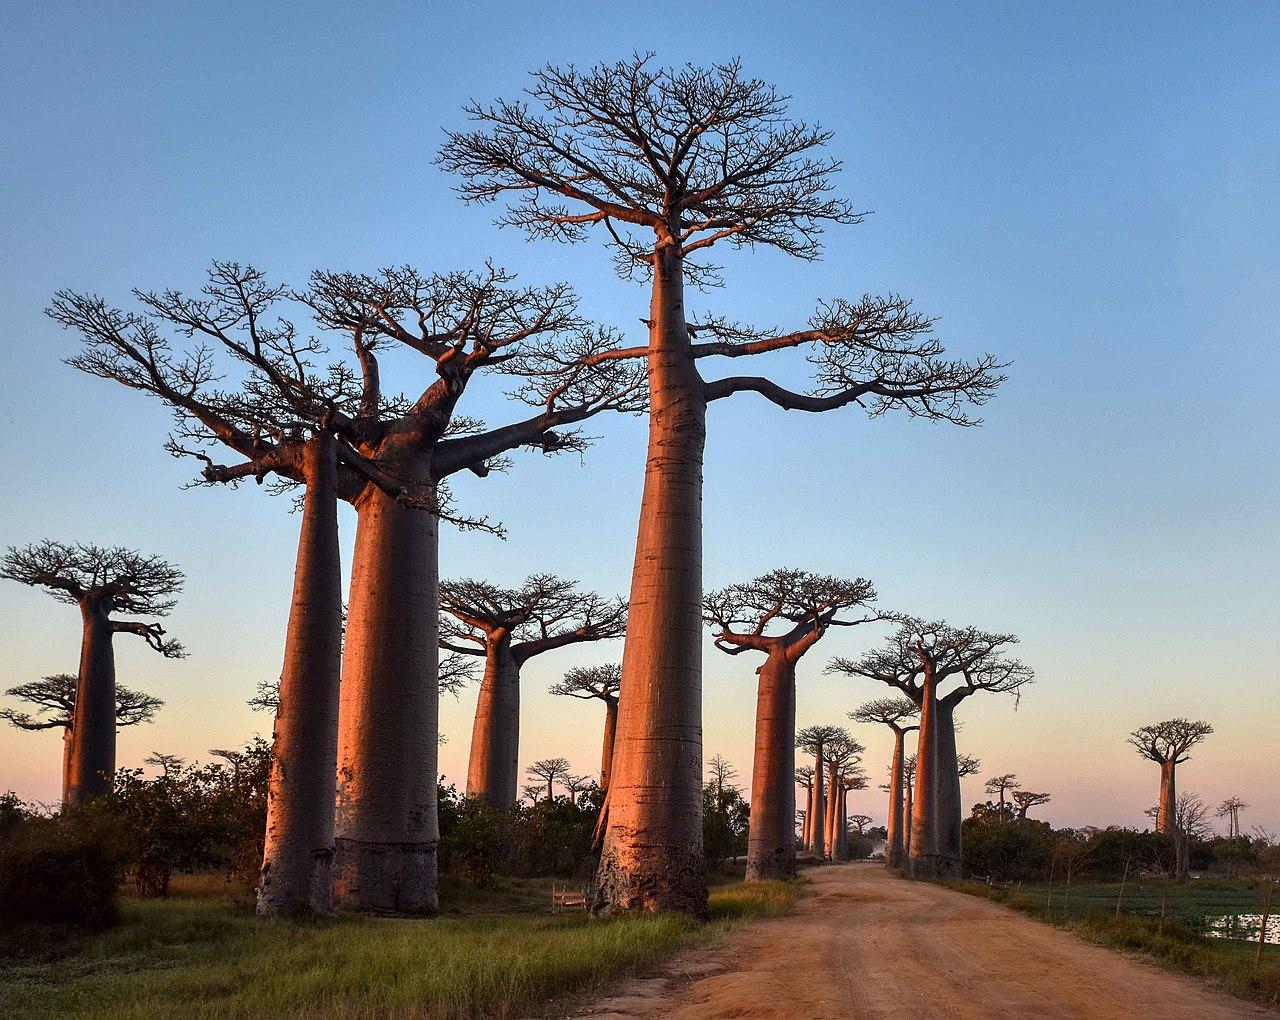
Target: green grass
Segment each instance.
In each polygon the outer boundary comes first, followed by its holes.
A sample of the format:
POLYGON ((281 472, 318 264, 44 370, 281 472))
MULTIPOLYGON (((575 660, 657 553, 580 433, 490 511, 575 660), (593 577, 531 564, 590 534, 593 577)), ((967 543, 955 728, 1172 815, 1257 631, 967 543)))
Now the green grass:
POLYGON ((1201 979, 1233 994, 1275 1005, 1280 1002, 1280 946, 1264 945, 1260 963, 1255 964, 1256 944, 1204 937, 1177 915, 1195 916, 1223 912, 1254 912, 1261 909, 1258 894, 1242 882, 1213 882, 1169 885, 1166 919, 1144 913, 1153 909, 1159 915, 1162 891, 1160 882, 1127 882, 1120 916, 1115 915, 1117 883, 1073 883, 1066 911, 1063 907, 1063 885, 1055 886, 1052 913, 1047 907, 1047 885, 1022 885, 1003 892, 976 881, 946 883, 961 891, 997 901, 1028 915, 1064 928, 1092 943, 1139 955, 1172 970, 1201 979))
POLYGON ((765 883, 719 887, 712 892, 712 922, 704 926, 677 915, 650 915, 591 921, 585 915, 547 915, 547 883, 507 882, 506 888, 476 896, 468 914, 427 919, 395 919, 344 915, 332 920, 305 923, 265 922, 253 917, 246 902, 215 889, 193 890, 179 885, 168 900, 125 900, 123 925, 83 940, 72 954, 54 961, 0 964, 0 1016, 91 1016, 98 1018, 311 1016, 315 1017, 502 1017, 537 1009, 540 1003, 650 967, 676 950, 713 941, 736 922, 788 912, 797 893, 794 883, 765 883))

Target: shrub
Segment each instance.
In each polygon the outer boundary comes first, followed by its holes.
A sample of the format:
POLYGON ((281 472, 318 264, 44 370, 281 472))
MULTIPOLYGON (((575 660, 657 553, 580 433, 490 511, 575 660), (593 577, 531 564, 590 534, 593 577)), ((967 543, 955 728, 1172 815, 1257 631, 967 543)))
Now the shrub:
POLYGON ((0 842, 0 920, 9 923, 32 922, 62 922, 90 928, 104 928, 118 920, 118 885, 126 848, 119 830, 110 819, 92 810, 68 811, 55 818, 29 816, 12 825, 0 842))
POLYGON ((478 887, 489 887, 511 854, 512 816, 479 800, 463 798, 457 805, 449 829, 447 840, 442 836, 443 851, 441 857, 478 887))
POLYGON ((1053 828, 1043 821, 1025 819, 1009 822, 972 817, 963 822, 962 865, 965 874, 1009 880, 1020 880, 1039 876, 1047 872, 1057 840, 1053 828))

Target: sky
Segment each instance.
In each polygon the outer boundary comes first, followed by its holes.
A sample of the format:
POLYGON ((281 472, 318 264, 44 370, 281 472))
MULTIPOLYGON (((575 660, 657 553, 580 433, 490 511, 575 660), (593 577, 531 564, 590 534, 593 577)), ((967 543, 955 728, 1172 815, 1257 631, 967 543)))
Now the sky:
MULTIPOLYGON (((280 668, 298 524, 286 502, 255 488, 183 490, 195 468, 163 453, 170 417, 154 400, 64 366, 76 343, 41 312, 59 287, 94 291, 124 304, 131 288, 196 288, 210 259, 246 261, 295 286, 314 268, 369 270, 408 262, 430 272, 477 266, 491 258, 530 283, 572 282, 588 315, 642 342, 645 288, 618 280, 599 241, 567 247, 494 227, 492 208, 464 207, 433 160, 445 129, 465 127, 464 103, 518 94, 539 65, 609 61, 651 49, 664 64, 731 59, 793 97, 794 114, 832 129, 838 191, 872 216, 828 232, 824 260, 806 264, 773 252, 717 253, 726 286, 688 298, 692 310, 795 329, 822 298, 892 292, 911 296, 958 356, 990 351, 1013 363, 979 430, 844 410, 819 416, 785 413, 748 393, 712 406, 705 475, 705 585, 713 589, 783 565, 874 580, 884 607, 1017 634, 1038 679, 1019 700, 974 696, 961 707, 960 747, 984 762, 964 797, 976 802, 986 776, 1010 771, 1053 800, 1037 813, 1059 825, 1143 824, 1159 775, 1124 742, 1133 728, 1175 715, 1209 720, 1216 730, 1180 771, 1180 787, 1214 803, 1237 794, 1250 804, 1243 823, 1280 829, 1277 769, 1280 529, 1280 358, 1274 309, 1280 302, 1280 75, 1280 23, 1264 5, 788 4, 17 4, 0 11, 0 547, 48 538, 133 546, 175 561, 189 580, 168 626, 192 654, 168 662, 125 635, 118 640, 119 681, 165 699, 158 721, 120 734, 119 765, 136 766, 153 749, 197 759, 271 729, 244 701, 280 668)), ((458 484, 462 507, 504 521, 508 540, 444 529, 441 573, 515 584, 529 572, 551 571, 610 595, 627 590, 644 460, 644 422, 615 416, 590 423, 598 442, 584 457, 522 456, 509 474, 458 484)), ((525 668, 521 763, 564 754, 582 773, 598 768, 601 709, 544 693, 568 667, 621 658, 619 642, 549 653, 525 668)), ((12 582, 0 584, 0 686, 75 669, 80 631, 74 609, 12 582)), ((726 756, 749 782, 756 665, 706 644, 704 752, 726 756)), ((885 688, 822 675, 826 659, 872 647, 885 633, 861 626, 831 634, 799 666, 798 723, 834 722, 885 688)), ((0 733, 0 787, 41 802, 57 799, 60 749, 56 734, 0 733)), ((442 703, 442 771, 463 782, 475 688, 442 703)), ((468 393, 466 412, 498 423, 520 413, 494 381, 468 393)), ((873 778, 888 760, 889 730, 856 726, 873 778)), ((422 362, 393 363, 391 388, 424 386, 422 362)), ((850 806, 884 821, 875 784, 850 806)), ((775 362, 778 378, 803 383, 799 356, 775 362)), ((355 519, 344 510, 345 562, 355 519)))

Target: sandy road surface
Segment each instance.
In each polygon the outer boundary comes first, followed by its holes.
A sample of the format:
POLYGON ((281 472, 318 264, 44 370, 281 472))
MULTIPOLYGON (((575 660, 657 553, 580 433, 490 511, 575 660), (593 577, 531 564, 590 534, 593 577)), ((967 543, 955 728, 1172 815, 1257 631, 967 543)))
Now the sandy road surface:
POLYGON ((750 925, 733 934, 710 954, 679 960, 662 976, 633 981, 617 988, 582 1014, 598 1017, 759 1018, 1155 1018, 1167 1020, 1280 1016, 1107 949, 1091 946, 1066 933, 984 900, 925 883, 913 883, 888 875, 880 866, 861 864, 808 869, 813 884, 793 916, 750 925))

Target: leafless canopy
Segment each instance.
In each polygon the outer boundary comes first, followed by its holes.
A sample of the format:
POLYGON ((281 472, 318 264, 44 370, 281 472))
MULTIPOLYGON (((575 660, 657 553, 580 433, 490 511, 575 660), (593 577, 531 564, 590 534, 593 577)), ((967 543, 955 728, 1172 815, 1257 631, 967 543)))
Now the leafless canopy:
MULTIPOLYGON (((21 729, 36 730, 72 727, 79 678, 71 674, 56 674, 10 688, 4 693, 37 708, 35 715, 8 708, 0 710, 0 718, 21 729)), ((117 686, 116 691, 116 724, 118 728, 150 722, 164 703, 161 699, 123 687, 117 686)))
POLYGON ((965 777, 979 773, 982 766, 981 761, 972 755, 962 753, 958 755, 957 759, 958 773, 960 777, 965 777))
MULTIPOLYGON (((467 685, 475 681, 478 674, 478 664, 469 656, 453 653, 440 657, 438 668, 438 689, 440 694, 451 694, 456 698, 467 685)), ((268 681, 259 681, 254 696, 245 702, 251 709, 277 714, 280 706, 280 679, 268 681)))
MULTIPOLYGON (((647 275, 658 252, 678 252, 686 276, 701 286, 719 282, 715 266, 688 258, 722 241, 735 246, 767 245, 803 259, 817 259, 825 223, 857 223, 863 215, 830 193, 839 162, 820 155, 830 132, 790 117, 789 98, 762 81, 745 77, 738 61, 706 67, 658 68, 649 54, 628 59, 587 69, 547 67, 533 74, 526 98, 466 108, 478 129, 451 133, 438 162, 461 177, 460 193, 471 202, 507 201, 498 223, 515 226, 534 236, 579 241, 594 227, 604 231, 622 276, 647 275)), ((897 406, 921 416, 974 425, 963 404, 982 404, 1004 379, 999 362, 989 354, 972 363, 949 360, 933 332, 934 320, 916 312, 905 298, 867 296, 821 302, 805 330, 787 333, 744 326, 712 314, 689 329, 715 338, 690 347, 693 358, 748 356, 808 346, 815 373, 812 393, 794 392, 765 377, 742 375, 706 383, 708 401, 750 390, 787 409, 822 411, 859 402, 874 416, 897 406)), ((646 347, 601 354, 606 358, 644 357, 646 347)))
POLYGON ((1159 764, 1170 762, 1177 764, 1189 759, 1189 750, 1213 732, 1213 727, 1206 722, 1175 718, 1134 730, 1127 741, 1135 747, 1141 756, 1159 764))
POLYGON ((1051 800, 1050 794, 1023 790, 1014 790, 1011 795, 1013 801, 1018 807, 1024 816, 1030 808, 1047 803, 1051 800))
POLYGON ((1007 792, 1019 790, 1021 784, 1017 778, 1016 774, 1010 773, 992 777, 986 783, 984 789, 989 795, 1003 797, 1007 792))
POLYGON ((530 575, 519 589, 508 589, 468 578, 440 582, 441 625, 441 647, 458 654, 485 655, 490 639, 501 636, 511 642, 511 652, 518 662, 568 644, 620 637, 626 630, 626 601, 578 590, 576 582, 545 574, 530 575))
POLYGON ((573 697, 586 700, 597 699, 608 702, 617 700, 621 682, 621 664, 606 664, 590 667, 578 667, 566 672, 561 681, 549 687, 549 693, 553 695, 573 697))
POLYGON ((825 756, 828 747, 842 738, 848 738, 848 733, 844 728, 833 725, 811 725, 798 731, 796 737, 796 747, 808 754, 816 754, 821 753, 825 756))
POLYGON ((847 715, 851 721, 862 723, 875 723, 888 725, 901 733, 916 728, 911 725, 901 725, 919 715, 919 707, 907 698, 897 697, 889 697, 868 701, 847 715))
POLYGON ((718 790, 722 790, 726 787, 732 788, 733 781, 738 777, 737 769, 726 759, 718 754, 708 760, 708 772, 711 782, 716 786, 718 790))
POLYGON ((704 599, 704 620, 716 628, 715 643, 720 650, 735 655, 748 650, 768 651, 780 643, 796 658, 832 626, 851 626, 880 619, 877 613, 864 607, 877 597, 871 582, 861 578, 850 580, 783 567, 746 583, 734 585, 707 594, 704 599))
POLYGON ((540 780, 544 784, 549 797, 552 795, 553 785, 556 781, 564 781, 570 774, 570 763, 564 757, 559 757, 536 761, 527 768, 528 778, 540 780))
MULTIPOLYGON (((184 581, 182 571, 157 556, 147 556, 122 547, 101 547, 89 544, 69 544, 47 540, 20 548, 11 546, 0 561, 0 577, 44 588, 58 601, 74 604, 91 603, 104 614, 119 612, 137 616, 164 617, 171 612, 184 581)), ((165 630, 157 623, 128 620, 111 620, 112 631, 142 636, 152 648, 166 657, 179 658, 186 654, 180 642, 165 637, 165 630)))

